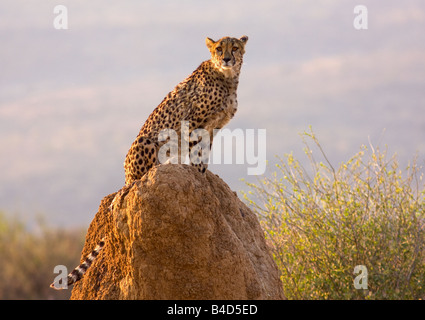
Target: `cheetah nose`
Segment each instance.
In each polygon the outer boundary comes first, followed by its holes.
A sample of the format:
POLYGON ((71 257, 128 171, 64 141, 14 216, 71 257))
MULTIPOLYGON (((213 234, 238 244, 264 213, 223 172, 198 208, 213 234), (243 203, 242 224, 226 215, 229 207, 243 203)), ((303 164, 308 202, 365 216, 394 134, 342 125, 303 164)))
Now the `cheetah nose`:
POLYGON ((232 58, 225 57, 227 58, 223 58, 223 61, 227 64, 231 59, 232 58))

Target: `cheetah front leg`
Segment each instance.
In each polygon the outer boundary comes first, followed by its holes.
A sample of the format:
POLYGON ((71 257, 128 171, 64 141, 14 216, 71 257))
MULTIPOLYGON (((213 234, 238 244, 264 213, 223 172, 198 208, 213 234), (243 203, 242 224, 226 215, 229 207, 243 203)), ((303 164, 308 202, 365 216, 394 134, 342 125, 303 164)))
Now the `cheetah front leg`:
POLYGON ((208 164, 201 163, 199 164, 190 164, 194 167, 204 176, 205 176, 207 168, 208 168, 208 164))
POLYGON ((209 135, 200 137, 197 141, 189 141, 189 154, 190 162, 191 166, 195 167, 202 175, 205 175, 208 167, 210 152, 212 144, 212 140, 209 135))

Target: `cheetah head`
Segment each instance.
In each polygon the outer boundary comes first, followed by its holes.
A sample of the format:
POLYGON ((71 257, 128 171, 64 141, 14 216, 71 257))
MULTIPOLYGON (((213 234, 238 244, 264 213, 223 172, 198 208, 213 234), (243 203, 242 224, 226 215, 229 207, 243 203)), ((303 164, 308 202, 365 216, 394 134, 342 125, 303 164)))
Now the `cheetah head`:
POLYGON ((228 37, 224 37, 217 41, 215 41, 210 38, 206 38, 206 44, 211 53, 211 60, 218 69, 226 75, 232 75, 234 70, 239 70, 242 64, 243 59, 243 55, 245 52, 245 45, 248 40, 248 36, 242 36, 240 39, 228 37))

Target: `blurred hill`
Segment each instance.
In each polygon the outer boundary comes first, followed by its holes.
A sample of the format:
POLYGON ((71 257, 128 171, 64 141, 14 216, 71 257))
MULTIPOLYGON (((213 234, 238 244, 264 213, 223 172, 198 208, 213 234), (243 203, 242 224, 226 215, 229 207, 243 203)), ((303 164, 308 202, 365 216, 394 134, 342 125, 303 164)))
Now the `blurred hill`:
MULTIPOLYGON (((359 1, 324 0, 311 2, 267 0, 261 3, 219 0, 212 3, 191 0, 177 4, 173 1, 147 2, 128 0, 112 3, 96 0, 90 2, 79 0, 62 2, 68 9, 69 30, 53 29, 55 3, 38 0, 30 1, 17 0, 0 2, 0 69, 0 169, 2 176, 0 187, 0 208, 8 212, 21 214, 32 218, 39 212, 46 213, 49 222, 56 226, 88 226, 102 197, 120 188, 124 182, 123 161, 128 148, 147 117, 169 91, 210 56, 204 42, 205 37, 219 38, 224 35, 240 36, 246 33, 250 38, 239 86, 239 111, 227 128, 267 129, 267 159, 273 164, 275 155, 294 151, 295 155, 301 154, 299 133, 311 125, 327 149, 333 164, 345 160, 362 144, 389 144, 392 149, 388 152, 397 152, 402 165, 417 151, 423 160, 425 149, 425 120, 423 116, 425 100, 425 35, 425 3, 420 0, 373 2, 367 4, 369 12, 369 29, 360 31, 353 29, 353 9, 359 1)), ((255 182, 255 177, 247 176, 247 165, 210 165, 212 171, 224 177, 233 190, 245 188, 240 178, 255 182)))

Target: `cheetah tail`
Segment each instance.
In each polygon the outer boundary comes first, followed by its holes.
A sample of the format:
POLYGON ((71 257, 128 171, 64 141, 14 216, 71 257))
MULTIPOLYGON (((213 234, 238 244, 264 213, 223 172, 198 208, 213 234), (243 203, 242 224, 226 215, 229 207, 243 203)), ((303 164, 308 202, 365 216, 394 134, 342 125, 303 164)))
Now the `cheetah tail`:
MULTIPOLYGON (((85 261, 75 268, 72 272, 68 274, 67 279, 67 285, 71 285, 75 283, 81 279, 96 258, 99 253, 103 248, 105 244, 106 238, 107 237, 103 237, 92 252, 86 257, 85 261)), ((51 284, 50 287, 56 290, 60 290, 65 288, 68 286, 63 286, 65 285, 59 283, 60 279, 51 284)))

